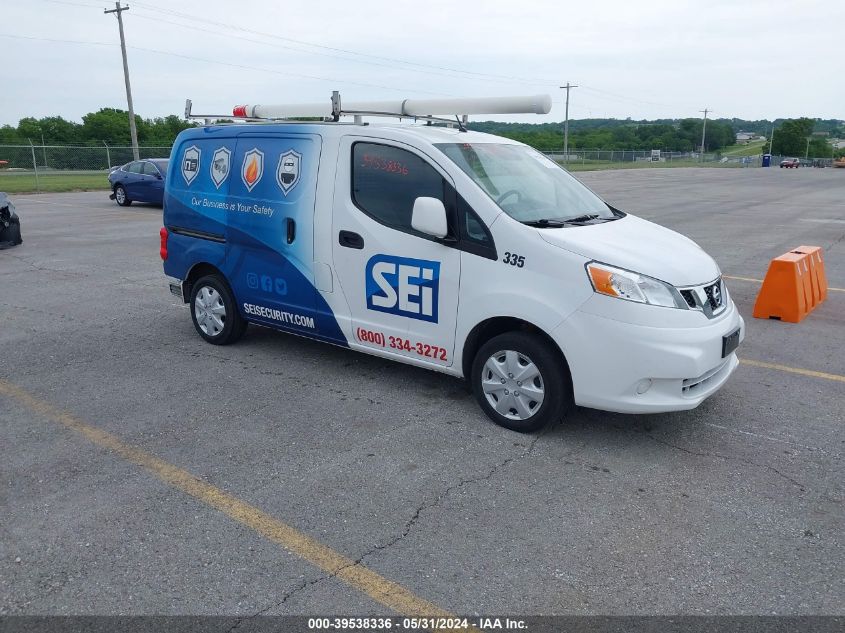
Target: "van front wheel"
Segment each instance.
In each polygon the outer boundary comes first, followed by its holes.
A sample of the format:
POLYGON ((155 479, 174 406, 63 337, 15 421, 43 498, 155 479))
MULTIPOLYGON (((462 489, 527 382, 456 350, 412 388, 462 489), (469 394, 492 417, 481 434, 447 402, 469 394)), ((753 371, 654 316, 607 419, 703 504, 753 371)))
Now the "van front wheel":
POLYGON ((246 321, 240 316, 232 294, 227 284, 218 275, 209 275, 201 278, 193 284, 190 303, 192 320, 197 331, 203 339, 213 344, 222 345, 236 342, 243 334, 247 325, 246 321))
POLYGON ((499 425, 518 432, 532 432, 562 418, 570 401, 569 382, 560 359, 539 336, 524 332, 509 332, 493 338, 480 347, 473 362, 471 380, 474 394, 481 407, 490 418, 499 425))

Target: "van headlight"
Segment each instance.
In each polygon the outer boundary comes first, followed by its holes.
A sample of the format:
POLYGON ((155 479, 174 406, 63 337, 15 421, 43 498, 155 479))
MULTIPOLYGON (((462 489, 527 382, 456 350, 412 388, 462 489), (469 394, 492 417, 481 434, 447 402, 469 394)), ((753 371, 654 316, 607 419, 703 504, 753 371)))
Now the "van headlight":
POLYGON ((684 309, 688 309, 688 305, 676 288, 670 284, 648 276, 596 262, 589 262, 585 267, 595 292, 613 297, 645 304, 684 309))

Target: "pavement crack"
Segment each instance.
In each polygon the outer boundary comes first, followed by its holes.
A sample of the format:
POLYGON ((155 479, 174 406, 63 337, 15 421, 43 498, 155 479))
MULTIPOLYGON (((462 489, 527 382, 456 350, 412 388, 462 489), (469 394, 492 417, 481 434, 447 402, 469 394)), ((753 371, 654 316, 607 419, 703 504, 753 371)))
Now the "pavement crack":
POLYGON ((408 536, 421 517, 423 512, 437 506, 453 491, 467 485, 489 480, 504 468, 513 463, 524 459, 530 456, 545 431, 537 434, 522 453, 516 456, 505 459, 493 465, 484 475, 462 479, 457 483, 448 487, 433 500, 421 504, 406 523, 401 533, 384 544, 374 546, 349 563, 311 580, 305 581, 289 591, 278 601, 252 615, 238 620, 226 633, 236 630, 243 622, 259 616, 274 608, 278 608, 293 596, 319 583, 336 577, 344 571, 363 565, 365 559, 376 552, 388 549, 408 536))
POLYGON ((837 239, 830 243, 824 250, 829 252, 833 247, 838 245, 843 242, 844 239, 845 241, 845 232, 843 232, 841 236, 837 239))
POLYGON ((266 607, 250 615, 238 619, 231 627, 227 629, 226 633, 230 633, 238 629, 242 624, 265 614, 271 610, 279 607, 289 600, 294 595, 321 581, 333 576, 338 572, 332 574, 325 574, 311 580, 305 580, 286 592, 281 599, 272 603, 266 607))
POLYGON ((468 485, 489 480, 500 471, 516 461, 520 461, 530 456, 538 442, 545 432, 541 432, 536 435, 522 453, 516 456, 507 458, 495 464, 483 475, 462 479, 457 483, 448 487, 431 501, 426 501, 421 504, 406 523, 401 533, 386 543, 375 546, 363 554, 355 561, 355 565, 361 564, 363 560, 376 552, 388 549, 408 536, 418 522, 425 511, 438 506, 454 491, 468 485))
POLYGON ((19 255, 11 254, 7 254, 8 257, 20 261, 36 271, 43 272, 56 273, 64 275, 68 275, 74 277, 87 277, 88 275, 77 271, 73 271, 51 268, 36 264, 26 258, 19 255))
POLYGON ((772 472, 781 478, 799 488, 803 492, 807 491, 805 485, 775 468, 767 464, 763 464, 747 459, 714 452, 704 452, 692 450, 665 440, 658 438, 647 432, 630 429, 657 443, 694 456, 721 459, 725 461, 734 461, 759 468, 764 468, 772 472))

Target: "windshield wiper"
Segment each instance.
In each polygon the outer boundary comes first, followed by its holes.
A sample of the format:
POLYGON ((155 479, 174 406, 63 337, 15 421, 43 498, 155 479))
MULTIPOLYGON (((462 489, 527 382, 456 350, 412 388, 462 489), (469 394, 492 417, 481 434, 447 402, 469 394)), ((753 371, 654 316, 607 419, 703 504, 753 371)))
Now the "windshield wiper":
POLYGON ((599 214, 586 214, 564 220, 562 221, 567 224, 572 223, 578 223, 585 222, 599 218, 599 214))
POLYGON ((537 220, 522 220, 521 222, 527 226, 543 228, 552 227, 562 227, 569 223, 567 222, 556 219, 539 219, 537 220))

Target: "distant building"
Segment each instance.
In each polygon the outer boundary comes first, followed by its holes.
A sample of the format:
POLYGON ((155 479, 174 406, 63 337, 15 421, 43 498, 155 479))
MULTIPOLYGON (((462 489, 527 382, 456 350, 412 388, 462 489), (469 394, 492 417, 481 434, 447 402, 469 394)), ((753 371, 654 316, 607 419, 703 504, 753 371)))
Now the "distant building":
POLYGON ((740 131, 736 135, 736 143, 747 143, 755 137, 754 133, 740 131))

